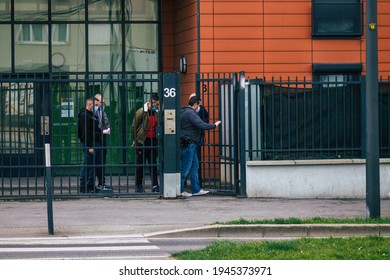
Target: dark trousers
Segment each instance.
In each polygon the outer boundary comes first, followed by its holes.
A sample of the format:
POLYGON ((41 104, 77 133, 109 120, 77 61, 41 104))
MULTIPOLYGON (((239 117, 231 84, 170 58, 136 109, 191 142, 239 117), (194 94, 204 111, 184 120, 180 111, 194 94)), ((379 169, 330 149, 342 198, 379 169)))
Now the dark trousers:
POLYGON ((157 166, 158 146, 157 148, 158 143, 157 138, 146 138, 143 145, 137 142, 136 149, 136 162, 137 166, 136 171, 136 186, 140 186, 143 185, 144 170, 146 162, 148 162, 152 181, 152 186, 158 185, 157 172, 157 166))
POLYGON ((95 177, 99 178, 98 179, 99 185, 103 184, 104 179, 103 168, 103 149, 100 143, 95 143, 94 152, 93 154, 89 153, 88 147, 83 150, 84 156, 84 165, 81 169, 80 174, 80 192, 90 192, 94 191, 95 181, 95 177))
POLYGON ((106 142, 106 135, 103 135, 102 153, 102 163, 103 165, 101 169, 102 175, 102 181, 99 181, 99 185, 103 185, 102 186, 106 183, 105 180, 105 175, 104 177, 105 171, 106 157, 107 153, 106 142))

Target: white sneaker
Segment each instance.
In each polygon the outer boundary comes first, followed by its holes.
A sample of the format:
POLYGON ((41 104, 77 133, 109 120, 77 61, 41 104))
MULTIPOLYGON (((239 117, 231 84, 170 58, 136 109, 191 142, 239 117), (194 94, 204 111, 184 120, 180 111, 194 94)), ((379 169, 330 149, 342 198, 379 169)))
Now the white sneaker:
POLYGON ((201 189, 198 193, 194 193, 193 196, 195 196, 204 195, 209 193, 209 191, 206 191, 201 189))
POLYGON ((183 192, 182 191, 181 196, 186 197, 190 197, 193 195, 187 192, 183 192))

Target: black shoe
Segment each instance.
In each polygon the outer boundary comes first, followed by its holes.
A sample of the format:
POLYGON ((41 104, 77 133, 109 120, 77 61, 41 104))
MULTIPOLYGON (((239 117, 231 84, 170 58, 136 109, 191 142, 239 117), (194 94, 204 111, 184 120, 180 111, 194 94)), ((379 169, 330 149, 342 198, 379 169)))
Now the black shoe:
POLYGON ((92 193, 94 192, 94 188, 93 186, 89 186, 85 187, 86 186, 80 186, 80 188, 79 192, 82 193, 92 193))
POLYGON ((141 185, 140 185, 136 187, 136 192, 139 193, 144 193, 144 187, 141 185))
POLYGON ((154 185, 152 188, 152 192, 156 193, 160 191, 159 188, 159 186, 158 185, 154 185))

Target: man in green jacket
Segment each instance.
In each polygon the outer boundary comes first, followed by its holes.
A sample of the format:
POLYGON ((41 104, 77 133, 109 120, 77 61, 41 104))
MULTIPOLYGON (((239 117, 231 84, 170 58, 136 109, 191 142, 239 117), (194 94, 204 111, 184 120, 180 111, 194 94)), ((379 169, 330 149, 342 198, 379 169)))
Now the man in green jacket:
POLYGON ((131 126, 131 132, 134 138, 134 144, 136 147, 136 162, 137 166, 136 171, 136 192, 144 192, 143 180, 144 170, 144 165, 147 160, 150 166, 150 171, 152 182, 152 192, 160 192, 157 176, 157 167, 158 145, 156 129, 158 125, 158 120, 159 98, 155 95, 151 97, 151 101, 145 103, 143 107, 137 110, 131 126))

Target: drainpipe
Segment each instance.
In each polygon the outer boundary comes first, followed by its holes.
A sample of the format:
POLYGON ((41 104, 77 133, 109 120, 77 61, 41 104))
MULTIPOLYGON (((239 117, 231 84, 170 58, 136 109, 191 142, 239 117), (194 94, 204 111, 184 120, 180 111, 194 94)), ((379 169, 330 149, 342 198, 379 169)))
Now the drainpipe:
POLYGON ((197 73, 200 73, 200 0, 197 0, 197 73))

